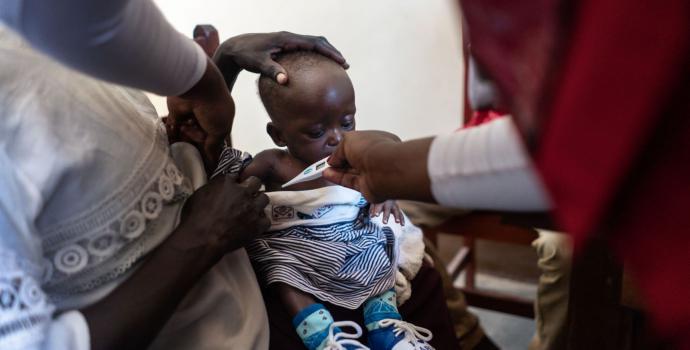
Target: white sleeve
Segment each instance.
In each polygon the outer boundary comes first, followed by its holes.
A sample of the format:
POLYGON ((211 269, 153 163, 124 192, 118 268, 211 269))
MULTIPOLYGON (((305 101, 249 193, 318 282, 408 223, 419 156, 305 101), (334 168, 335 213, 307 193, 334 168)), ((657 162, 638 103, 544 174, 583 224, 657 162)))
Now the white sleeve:
POLYGON ((116 83, 168 96, 178 95, 188 90, 200 80, 206 68, 206 55, 200 47, 177 31, 169 24, 151 0, 65 0, 57 1, 35 0, 1 0, 0 5, 0 19, 22 35, 35 47, 67 65, 87 74, 116 83))
POLYGON ((442 205, 463 208, 522 211, 542 211, 550 208, 549 200, 533 167, 521 141, 519 134, 510 118, 501 118, 476 127, 464 129, 455 133, 436 137, 432 143, 428 158, 428 172, 431 180, 432 192, 436 200, 442 205))
POLYGON ((0 350, 28 349, 33 350, 53 349, 64 350, 86 350, 90 348, 90 339, 88 325, 82 314, 77 311, 71 311, 56 315, 55 309, 41 288, 41 281, 51 272, 40 253, 40 243, 32 227, 33 216, 39 206, 35 199, 40 195, 19 176, 12 171, 13 167, 1 151, 0 152, 0 199, 0 350))

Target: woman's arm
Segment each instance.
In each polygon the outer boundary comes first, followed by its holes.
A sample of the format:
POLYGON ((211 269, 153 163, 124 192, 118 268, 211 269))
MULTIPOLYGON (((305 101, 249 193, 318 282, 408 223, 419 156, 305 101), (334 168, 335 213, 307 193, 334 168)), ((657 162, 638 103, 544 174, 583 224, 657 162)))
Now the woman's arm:
POLYGON ((191 287, 226 253, 241 247, 258 234, 264 232, 270 224, 263 211, 268 202, 267 195, 258 193, 261 183, 257 178, 250 178, 238 185, 235 177, 220 176, 197 191, 185 204, 180 225, 166 241, 159 246, 133 275, 104 299, 82 311, 89 325, 92 349, 134 349, 145 348, 154 338, 191 287))
POLYGON ((324 171, 324 177, 330 181, 356 190, 362 193, 370 203, 380 203, 389 199, 408 199, 431 202, 433 198, 430 187, 430 181, 426 168, 426 159, 431 142, 431 138, 400 142, 399 138, 391 133, 380 131, 355 131, 346 134, 336 150, 329 159, 329 164, 333 167, 324 171))
POLYGON ((274 166, 278 160, 278 150, 268 149, 270 150, 265 150, 257 154, 245 168, 240 172, 239 176, 240 180, 243 180, 253 176, 259 178, 262 182, 267 183, 270 179, 274 170, 274 166))
POLYGON ((56 2, 37 0, 3 0, 4 11, 0 11, 3 20, 24 37, 35 47, 67 65, 85 73, 102 79, 168 96, 179 95, 191 89, 201 78, 207 67, 206 55, 193 41, 176 31, 166 20, 152 1, 114 0, 95 1, 83 0, 67 0, 56 2))
POLYGON ((543 189, 510 119, 504 118, 482 125, 439 137, 400 142, 394 135, 382 132, 371 131, 353 132, 346 135, 329 162, 333 167, 323 175, 329 180, 360 191, 371 201, 378 202, 391 198, 436 202, 447 206, 468 208, 525 211, 542 211, 551 208, 543 189))

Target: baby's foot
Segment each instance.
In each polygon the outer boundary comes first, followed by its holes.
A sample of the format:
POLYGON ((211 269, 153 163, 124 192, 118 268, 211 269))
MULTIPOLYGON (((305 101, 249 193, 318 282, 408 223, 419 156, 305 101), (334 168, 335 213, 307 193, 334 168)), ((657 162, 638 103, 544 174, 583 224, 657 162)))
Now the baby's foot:
POLYGON ((360 326, 353 322, 347 321, 334 322, 332 316, 324 306, 320 304, 313 304, 300 312, 293 320, 293 325, 298 335, 299 335, 307 349, 312 350, 370 350, 365 346, 355 339, 362 335, 362 330, 360 326), (356 333, 349 333, 343 332, 339 327, 353 327, 356 333))

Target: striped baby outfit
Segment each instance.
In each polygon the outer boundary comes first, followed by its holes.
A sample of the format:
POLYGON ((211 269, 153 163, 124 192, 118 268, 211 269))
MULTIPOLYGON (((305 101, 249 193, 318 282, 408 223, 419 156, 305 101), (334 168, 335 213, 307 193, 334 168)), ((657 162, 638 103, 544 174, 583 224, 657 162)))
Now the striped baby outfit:
MULTIPOLYGON (((316 298, 345 308, 356 309, 369 298, 393 287, 395 283, 397 259, 396 236, 391 228, 369 220, 368 204, 359 192, 340 186, 330 186, 312 190, 269 192, 270 203, 265 210, 272 223, 269 231, 253 241, 246 247, 255 268, 262 281, 267 284, 282 282, 311 295, 316 298)), ((221 157, 220 165, 213 176, 238 172, 251 161, 249 155, 227 147, 221 157)))

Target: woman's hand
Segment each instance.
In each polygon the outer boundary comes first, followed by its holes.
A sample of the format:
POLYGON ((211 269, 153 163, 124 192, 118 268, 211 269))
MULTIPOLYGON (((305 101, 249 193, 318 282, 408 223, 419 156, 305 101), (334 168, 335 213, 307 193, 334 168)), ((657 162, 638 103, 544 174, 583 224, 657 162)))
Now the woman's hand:
POLYGON ((395 200, 388 200, 382 203, 374 204, 370 205, 370 216, 373 217, 379 216, 383 211, 383 215, 382 222, 386 225, 391 214, 392 214, 396 223, 398 223, 402 226, 404 226, 404 217, 400 208, 395 200))
MULTIPOLYGON (((180 97, 168 97, 169 116, 166 121, 170 141, 187 141, 197 146, 203 158, 207 172, 212 172, 215 168, 224 144, 224 139, 230 134, 234 118, 235 108, 230 92, 241 69, 274 77, 281 84, 286 83, 288 78, 284 68, 274 61, 274 55, 283 52, 309 50, 317 52, 332 59, 347 68, 347 63, 340 53, 323 37, 300 35, 287 32, 246 34, 227 39, 216 51, 212 61, 208 60, 206 72, 200 81, 191 89, 180 97)), ((194 32, 195 40, 209 55, 214 49, 218 34, 212 26, 205 25, 196 27, 194 32)))
POLYGON ((180 139, 180 128, 186 125, 198 125, 201 132, 196 143, 202 156, 207 172, 214 170, 223 147, 225 137, 230 134, 235 112, 235 107, 229 91, 219 70, 209 58, 207 62, 207 69, 199 82, 187 92, 178 97, 168 97, 167 102, 169 113, 166 123, 169 139, 180 139))
POLYGON ((219 257, 226 253, 239 248, 269 228, 270 222, 264 213, 264 209, 269 202, 268 197, 259 191, 262 182, 256 177, 251 177, 238 184, 237 177, 228 175, 215 178, 208 184, 196 191, 187 201, 183 210, 180 226, 181 237, 173 237, 176 248, 184 250, 201 249, 209 252, 211 256, 219 257), (191 231, 194 234, 184 234, 191 231))
POLYGON ((276 32, 274 33, 259 33, 245 34, 233 37, 223 42, 214 55, 213 59, 223 73, 227 84, 231 91, 237 76, 242 69, 274 78, 280 84, 286 84, 289 78, 285 69, 274 60, 275 55, 285 52, 296 51, 315 51, 335 61, 347 69, 349 66, 342 54, 323 37, 296 34, 288 32, 276 32))
POLYGON ((399 138, 393 134, 381 131, 353 131, 344 134, 340 143, 329 159, 330 168, 325 171, 323 175, 326 180, 361 192, 370 203, 379 203, 392 198, 418 200, 429 202, 433 202, 427 168, 427 158, 432 138, 400 142, 399 138))
POLYGON ((398 144, 400 141, 398 137, 390 133, 381 131, 354 131, 344 134, 339 146, 330 157, 328 161, 331 167, 325 171, 323 175, 327 180, 360 192, 371 203, 380 203, 388 199, 383 197, 377 186, 377 174, 371 173, 379 170, 371 157, 375 153, 388 146, 398 144))

